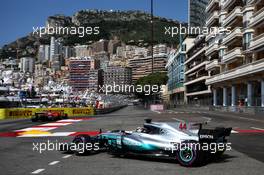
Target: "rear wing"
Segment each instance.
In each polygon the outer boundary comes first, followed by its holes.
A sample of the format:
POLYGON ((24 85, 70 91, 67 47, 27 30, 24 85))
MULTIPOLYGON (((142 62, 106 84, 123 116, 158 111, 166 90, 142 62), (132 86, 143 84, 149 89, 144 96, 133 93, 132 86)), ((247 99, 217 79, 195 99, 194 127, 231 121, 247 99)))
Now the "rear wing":
POLYGON ((221 139, 219 138, 225 139, 226 136, 230 136, 232 129, 233 128, 228 128, 220 127, 222 128, 208 129, 204 129, 200 128, 198 134, 200 140, 206 140, 210 141, 215 140, 221 139))
POLYGON ((203 126, 207 124, 207 122, 203 122, 201 123, 187 123, 189 124, 184 123, 180 123, 179 125, 179 129, 184 129, 194 133, 198 133, 198 136, 200 140, 207 141, 205 140, 212 142, 210 141, 215 141, 219 139, 220 138, 225 139, 225 137, 230 136, 232 130, 231 126, 230 128, 219 127, 212 129, 204 129, 203 126))

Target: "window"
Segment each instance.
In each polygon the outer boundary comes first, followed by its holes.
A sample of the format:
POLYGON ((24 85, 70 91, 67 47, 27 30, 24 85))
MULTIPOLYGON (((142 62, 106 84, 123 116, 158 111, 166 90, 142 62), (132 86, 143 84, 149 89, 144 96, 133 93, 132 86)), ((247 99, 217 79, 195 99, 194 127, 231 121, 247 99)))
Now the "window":
POLYGON ((186 51, 186 44, 182 44, 182 48, 181 49, 182 51, 186 51))
POLYGON ((249 45, 252 39, 252 33, 245 33, 243 37, 243 49, 246 50, 249 48, 249 45))
POLYGON ((225 50, 224 49, 220 49, 219 52, 219 57, 222 58, 224 56, 225 52, 225 50))

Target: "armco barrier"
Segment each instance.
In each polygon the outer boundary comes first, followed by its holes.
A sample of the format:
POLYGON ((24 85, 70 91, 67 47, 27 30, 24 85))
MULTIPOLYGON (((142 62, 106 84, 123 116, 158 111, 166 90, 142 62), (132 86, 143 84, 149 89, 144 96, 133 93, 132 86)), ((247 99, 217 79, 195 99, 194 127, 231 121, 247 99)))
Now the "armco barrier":
POLYGON ((93 115, 96 113, 92 107, 87 107, 85 108, 10 108, 0 109, 0 119, 12 119, 27 118, 31 118, 36 112, 51 111, 60 111, 65 113, 70 117, 72 116, 77 117, 93 115))
POLYGON ((127 106, 128 105, 122 105, 124 106, 119 106, 108 108, 100 109, 96 109, 95 111, 96 115, 101 114, 105 114, 113 112, 118 110, 127 106))

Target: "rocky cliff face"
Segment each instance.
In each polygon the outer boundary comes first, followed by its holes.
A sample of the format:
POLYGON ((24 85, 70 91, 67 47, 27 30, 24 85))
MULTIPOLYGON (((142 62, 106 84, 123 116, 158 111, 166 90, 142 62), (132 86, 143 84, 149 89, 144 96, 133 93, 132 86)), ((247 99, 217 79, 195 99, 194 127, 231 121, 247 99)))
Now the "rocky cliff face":
MULTIPOLYGON (((150 14, 145 13, 140 11, 110 11, 88 10, 82 10, 76 13, 71 17, 62 15, 58 15, 50 16, 47 20, 45 24, 51 26, 72 27, 76 27, 80 26, 85 27, 89 26, 94 27, 98 26, 100 29, 100 35, 86 35, 81 38, 76 35, 57 35, 54 37, 61 37, 65 45, 85 44, 102 39, 110 39, 117 35, 120 40, 126 43, 133 41, 136 46, 139 43, 136 41, 143 41, 147 46, 151 41, 151 31, 150 14)), ((11 56, 16 56, 17 51, 20 56, 35 56, 37 53, 37 49, 40 44, 49 44, 50 39, 51 35, 45 35, 41 37, 38 35, 33 35, 32 33, 27 36, 20 38, 13 42, 9 44, 4 46, 0 52, 0 58, 5 58, 11 56)), ((164 35, 164 26, 179 26, 179 22, 158 17, 154 17, 154 43, 165 43, 177 45, 178 41, 178 37, 172 38, 164 35)))

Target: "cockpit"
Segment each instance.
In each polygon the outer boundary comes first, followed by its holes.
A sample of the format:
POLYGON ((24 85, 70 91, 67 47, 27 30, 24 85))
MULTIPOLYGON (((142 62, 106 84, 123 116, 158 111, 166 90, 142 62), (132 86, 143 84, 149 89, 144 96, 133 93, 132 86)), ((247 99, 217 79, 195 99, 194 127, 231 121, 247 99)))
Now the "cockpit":
POLYGON ((164 129, 162 129, 158 127, 152 125, 144 124, 144 125, 143 127, 139 127, 134 131, 139 133, 154 134, 160 134, 164 133, 164 129))

